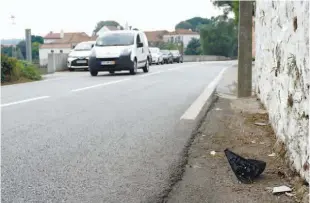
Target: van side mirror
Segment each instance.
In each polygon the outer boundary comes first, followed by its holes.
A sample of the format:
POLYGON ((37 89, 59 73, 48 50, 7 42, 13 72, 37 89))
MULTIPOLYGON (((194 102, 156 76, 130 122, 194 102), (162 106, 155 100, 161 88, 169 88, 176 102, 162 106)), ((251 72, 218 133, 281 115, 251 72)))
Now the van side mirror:
POLYGON ((91 47, 92 49, 94 46, 94 44, 92 44, 91 47))
POLYGON ((141 42, 140 41, 137 45, 138 48, 143 47, 143 43, 141 42))
POLYGON ((72 48, 73 50, 75 47, 75 45, 73 45, 72 48))

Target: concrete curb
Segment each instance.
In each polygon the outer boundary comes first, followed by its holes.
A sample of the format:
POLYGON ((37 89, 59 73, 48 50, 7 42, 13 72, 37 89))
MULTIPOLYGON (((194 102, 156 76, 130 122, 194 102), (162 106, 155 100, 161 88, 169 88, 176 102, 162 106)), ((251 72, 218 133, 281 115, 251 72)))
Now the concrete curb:
POLYGON ((199 130, 204 120, 208 114, 208 113, 212 108, 213 104, 217 101, 218 97, 216 93, 216 87, 212 92, 212 93, 205 103, 198 115, 192 123, 193 123, 194 127, 191 131, 190 137, 189 138, 180 156, 181 158, 177 164, 176 169, 173 174, 170 175, 169 182, 169 188, 163 192, 160 203, 165 203, 169 200, 169 196, 174 187, 178 182, 182 180, 183 175, 185 171, 185 168, 188 163, 189 150, 196 136, 199 132, 199 130))

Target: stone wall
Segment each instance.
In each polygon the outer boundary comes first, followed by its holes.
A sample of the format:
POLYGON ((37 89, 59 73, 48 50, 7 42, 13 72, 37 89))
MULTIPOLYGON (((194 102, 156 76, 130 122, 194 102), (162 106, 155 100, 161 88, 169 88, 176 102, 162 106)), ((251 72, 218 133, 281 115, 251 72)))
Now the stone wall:
POLYGON ((270 120, 279 140, 285 143, 290 164, 298 172, 309 182, 309 153, 310 149, 309 140, 309 88, 310 84, 309 61, 309 1, 256 1, 255 32, 256 47, 254 79, 256 92, 269 112, 270 120))

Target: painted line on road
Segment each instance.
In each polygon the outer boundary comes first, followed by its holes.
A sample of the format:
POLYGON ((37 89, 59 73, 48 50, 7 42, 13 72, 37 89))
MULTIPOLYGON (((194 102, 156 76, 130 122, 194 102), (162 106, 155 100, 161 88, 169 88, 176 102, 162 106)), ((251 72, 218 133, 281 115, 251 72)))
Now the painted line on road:
POLYGON ((108 82, 95 85, 81 88, 71 90, 72 92, 76 92, 85 90, 94 88, 98 87, 107 86, 109 85, 118 83, 130 80, 132 79, 121 79, 123 80, 119 80, 108 82))
MULTIPOLYGON (((178 68, 171 68, 167 69, 167 71, 171 71, 180 69, 181 67, 176 67, 178 68)), ((184 67, 182 67, 182 68, 183 68, 184 67)))
POLYGON ((185 112, 181 117, 180 120, 195 120, 198 115, 205 104, 214 91, 222 77, 224 73, 227 69, 229 67, 226 67, 220 72, 214 80, 210 83, 209 84, 200 95, 185 112))
POLYGON ((18 104, 29 102, 38 100, 50 98, 50 96, 40 96, 42 97, 38 97, 22 100, 18 101, 4 104, 1 104, 1 107, 5 107, 18 104))
POLYGON ((158 72, 154 72, 146 74, 139 76, 140 77, 145 77, 158 74, 166 71, 156 71, 158 72))

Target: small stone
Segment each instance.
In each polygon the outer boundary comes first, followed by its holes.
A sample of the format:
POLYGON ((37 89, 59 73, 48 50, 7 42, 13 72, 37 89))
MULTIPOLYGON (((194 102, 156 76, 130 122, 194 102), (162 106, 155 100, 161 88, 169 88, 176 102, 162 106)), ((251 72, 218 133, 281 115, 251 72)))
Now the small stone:
POLYGON ((267 124, 268 123, 256 122, 255 121, 255 125, 262 126, 266 126, 267 124))
POLYGON ((215 151, 211 151, 210 154, 214 156, 216 153, 215 151))
POLYGON ((273 187, 273 192, 272 193, 274 194, 279 193, 290 192, 293 190, 289 187, 284 185, 283 186, 273 187))

